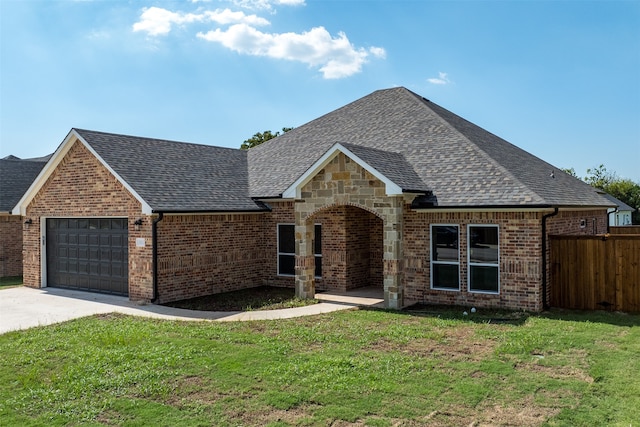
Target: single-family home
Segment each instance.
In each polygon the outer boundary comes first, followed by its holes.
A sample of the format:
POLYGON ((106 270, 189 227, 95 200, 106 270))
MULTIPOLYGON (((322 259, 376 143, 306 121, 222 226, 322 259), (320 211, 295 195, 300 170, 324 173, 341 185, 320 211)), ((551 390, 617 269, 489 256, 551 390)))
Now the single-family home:
POLYGON ((0 159, 0 277, 22 276, 22 253, 23 223, 21 215, 12 215, 13 209, 48 160, 48 156, 30 159, 21 159, 13 155, 0 159))
POLYGON ((415 302, 509 308, 539 311, 549 302, 548 234, 594 234, 606 231, 607 209, 614 206, 585 183, 402 86, 374 92, 252 149, 242 150, 83 130, 72 129, 13 211, 31 221, 24 231, 24 284, 34 287, 57 286, 126 295, 131 299, 160 303, 262 285, 294 287, 299 297, 312 297, 320 290, 346 291, 363 286, 377 286, 389 308, 399 308, 415 302))
POLYGON ((622 201, 607 193, 599 193, 617 207, 613 208, 609 208, 607 212, 608 212, 608 222, 609 226, 623 226, 632 224, 632 214, 635 210, 635 209, 622 201))

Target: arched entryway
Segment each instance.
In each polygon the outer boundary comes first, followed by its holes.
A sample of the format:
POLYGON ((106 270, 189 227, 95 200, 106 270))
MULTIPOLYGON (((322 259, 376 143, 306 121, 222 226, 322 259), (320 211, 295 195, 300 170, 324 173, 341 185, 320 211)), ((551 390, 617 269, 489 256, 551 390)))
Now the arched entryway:
POLYGON ((315 242, 315 251, 320 250, 320 256, 315 257, 316 264, 321 263, 321 276, 316 278, 316 291, 326 290, 344 292, 363 287, 375 287, 383 291, 383 220, 371 212, 356 206, 346 205, 328 207, 319 211, 307 220, 320 227, 321 237, 319 244, 315 242))

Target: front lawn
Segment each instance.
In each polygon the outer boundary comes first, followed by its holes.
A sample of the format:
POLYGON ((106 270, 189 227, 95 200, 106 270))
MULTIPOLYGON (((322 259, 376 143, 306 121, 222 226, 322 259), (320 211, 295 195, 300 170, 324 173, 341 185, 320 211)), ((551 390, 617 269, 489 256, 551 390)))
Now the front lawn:
POLYGON ((12 287, 19 286, 23 284, 23 280, 22 276, 7 276, 9 277, 4 277, 0 278, 0 289, 12 287))
POLYGON ((160 321, 116 315, 97 316, 0 336, 0 425, 245 426, 452 426, 485 425, 640 426, 640 316, 609 313, 554 312, 538 316, 516 316, 498 319, 481 311, 464 316, 459 310, 440 310, 427 313, 356 310, 287 320, 228 323, 160 321))

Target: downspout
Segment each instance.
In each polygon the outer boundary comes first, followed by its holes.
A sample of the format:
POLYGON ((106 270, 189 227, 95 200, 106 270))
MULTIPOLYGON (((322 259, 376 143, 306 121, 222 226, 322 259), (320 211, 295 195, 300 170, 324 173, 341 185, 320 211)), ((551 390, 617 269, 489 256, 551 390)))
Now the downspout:
POLYGON ((607 234, 611 233, 610 232, 610 223, 611 223, 610 219, 610 215, 613 214, 618 213, 618 207, 616 207, 615 210, 612 211, 607 213, 607 234))
POLYGON ((555 207, 554 212, 547 214, 543 215, 542 220, 542 281, 543 303, 543 309, 548 309, 549 307, 547 299, 547 231, 546 222, 548 218, 557 215, 559 211, 559 207, 555 207))
POLYGON ((153 220, 152 225, 152 251, 153 273, 153 295, 150 303, 155 303, 159 297, 158 292, 158 252, 157 233, 158 223, 163 220, 164 213, 160 211, 157 218, 153 220))

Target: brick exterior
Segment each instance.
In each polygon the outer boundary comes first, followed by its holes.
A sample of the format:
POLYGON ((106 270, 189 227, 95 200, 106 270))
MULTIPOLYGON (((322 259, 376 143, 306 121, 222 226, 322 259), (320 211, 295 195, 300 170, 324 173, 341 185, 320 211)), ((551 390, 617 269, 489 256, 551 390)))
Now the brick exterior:
MULTIPOLYGON (((295 201, 270 201, 271 212, 252 214, 204 214, 166 215, 158 224, 158 287, 160 303, 262 285, 295 287, 304 291, 327 290, 343 291, 362 286, 378 286, 384 290, 386 304, 394 309, 415 302, 495 307, 538 311, 542 309, 542 212, 514 212, 412 211, 410 207, 411 196, 386 196, 383 183, 343 154, 339 154, 301 188, 301 199, 295 201), (467 229, 469 224, 496 224, 499 230, 500 293, 490 294, 468 292, 467 229), (434 290, 430 289, 430 228, 431 224, 455 224, 459 226, 460 291, 434 290), (296 225, 296 277, 282 277, 277 275, 277 225, 283 223, 296 225), (313 278, 313 226, 317 223, 322 226, 322 279, 313 278)), ((41 287, 41 225, 46 217, 127 217, 129 222, 129 299, 149 301, 153 295, 153 275, 152 226, 158 215, 142 215, 140 202, 80 143, 76 141, 28 206, 25 218, 18 218, 24 248, 23 273, 26 286, 41 287), (26 218, 34 222, 28 229, 22 226, 26 218), (133 223, 140 217, 144 223, 137 228, 133 223)), ((548 234, 593 234, 606 232, 607 215, 604 210, 566 212, 547 218, 548 234)), ((0 227, 17 225, 0 217, 0 227)))
POLYGON ((262 278, 267 267, 265 244, 265 223, 263 219, 264 214, 214 214, 212 215, 165 215, 163 220, 158 223, 158 283, 159 303, 167 302, 258 286, 262 283, 262 278))
POLYGON ((140 230, 136 231, 133 222, 141 216, 141 205, 107 169, 79 142, 75 142, 57 167, 28 206, 26 212, 26 217, 34 222, 23 234, 24 244, 23 274, 25 286, 41 287, 41 223, 45 217, 125 217, 129 219, 129 298, 133 300, 148 300, 152 297, 151 242, 151 231, 150 218, 146 218, 140 230), (144 238, 146 243, 144 247, 136 247, 136 238, 144 238))
POLYGON ((22 260, 23 242, 23 234, 24 218, 14 215, 0 215, 0 277, 19 276, 23 274, 22 260))

